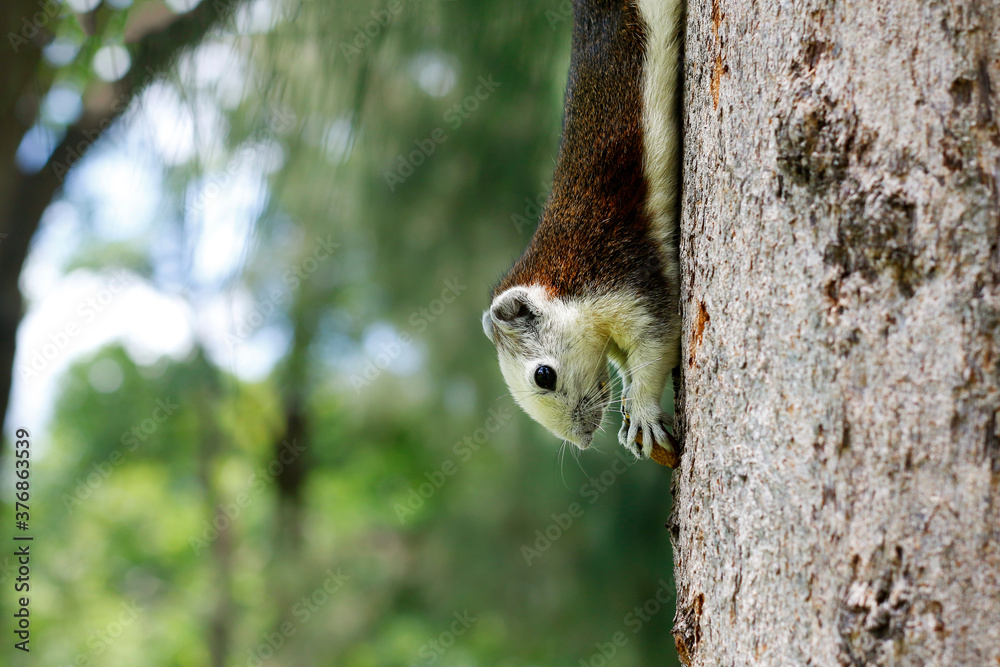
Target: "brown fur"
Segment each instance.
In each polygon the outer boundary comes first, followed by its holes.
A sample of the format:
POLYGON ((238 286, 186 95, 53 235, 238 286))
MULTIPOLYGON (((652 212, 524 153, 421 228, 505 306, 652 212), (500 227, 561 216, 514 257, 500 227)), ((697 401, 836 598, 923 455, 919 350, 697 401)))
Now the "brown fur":
POLYGON ((575 2, 571 65, 567 85, 562 138, 550 196, 538 227, 525 252, 494 290, 492 297, 515 285, 541 284, 554 296, 567 297, 593 295, 642 286, 642 295, 667 294, 660 250, 649 234, 650 222, 644 208, 648 187, 643 173, 642 86, 646 28, 634 2, 588 0, 575 2))

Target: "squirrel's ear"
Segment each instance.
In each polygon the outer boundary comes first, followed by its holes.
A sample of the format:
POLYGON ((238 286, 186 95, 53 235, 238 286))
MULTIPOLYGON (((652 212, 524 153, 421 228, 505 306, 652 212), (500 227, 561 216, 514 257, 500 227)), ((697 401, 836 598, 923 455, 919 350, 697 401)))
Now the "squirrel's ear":
POLYGON ((483 311, 482 320, 482 324, 484 332, 491 342, 494 342, 494 335, 493 322, 490 310, 483 311))
POLYGON ((538 313, 531 301, 527 290, 522 287, 515 287, 507 290, 495 299, 490 310, 491 319, 494 324, 504 329, 511 330, 526 325, 538 317, 538 313))

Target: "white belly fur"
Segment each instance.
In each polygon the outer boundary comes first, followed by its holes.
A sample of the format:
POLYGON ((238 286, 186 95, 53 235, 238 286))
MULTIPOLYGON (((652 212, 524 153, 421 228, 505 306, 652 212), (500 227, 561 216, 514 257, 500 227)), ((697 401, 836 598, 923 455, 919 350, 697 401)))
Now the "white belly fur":
MULTIPOLYGON (((676 228, 676 213, 680 188, 678 163, 681 158, 677 96, 681 70, 680 62, 683 12, 683 0, 638 0, 637 5, 647 27, 646 52, 643 87, 644 172, 650 188, 647 204, 647 212, 652 224, 652 234, 663 250, 668 281, 673 291, 679 288, 676 228)), ((672 296, 676 300, 679 295, 675 292, 672 296)))

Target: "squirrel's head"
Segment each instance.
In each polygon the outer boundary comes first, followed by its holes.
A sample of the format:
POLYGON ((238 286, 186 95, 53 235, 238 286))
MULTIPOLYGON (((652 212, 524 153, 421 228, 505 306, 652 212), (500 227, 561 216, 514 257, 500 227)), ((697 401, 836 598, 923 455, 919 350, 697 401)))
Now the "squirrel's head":
POLYGON ((557 436, 587 449, 611 399, 611 386, 607 364, 608 336, 600 332, 579 306, 565 299, 551 297, 542 286, 512 287, 498 295, 482 318, 484 331, 497 348, 501 371, 516 402, 533 418, 557 436))

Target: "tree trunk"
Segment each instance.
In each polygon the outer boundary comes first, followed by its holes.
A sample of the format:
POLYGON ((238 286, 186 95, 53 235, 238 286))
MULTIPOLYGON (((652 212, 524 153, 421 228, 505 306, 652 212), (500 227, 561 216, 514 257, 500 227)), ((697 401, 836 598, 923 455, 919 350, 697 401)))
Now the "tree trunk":
POLYGON ((684 186, 681 237, 685 339, 679 421, 685 445, 672 520, 678 592, 675 638, 683 660, 691 665, 1000 665, 1000 346, 1000 203, 997 196, 1000 177, 1000 3, 996 0, 754 0, 689 2, 686 43, 684 186))
POLYGON ((41 44, 47 42, 46 29, 36 17, 47 16, 39 10, 57 6, 34 0, 16 0, 0 10, 0 31, 6 35, 5 41, 18 46, 16 54, 4 56, 5 69, 0 76, 0 428, 4 424, 13 377, 17 330, 21 319, 23 305, 18 282, 34 234, 45 211, 61 187, 66 171, 81 158, 154 77, 165 72, 183 50, 198 44, 212 28, 225 23, 244 0, 206 0, 189 12, 178 16, 163 26, 144 33, 132 50, 132 66, 128 74, 101 94, 84 96, 85 107, 80 119, 68 127, 46 164, 37 173, 25 174, 15 164, 16 151, 50 85, 52 73, 41 68, 41 44), (26 45, 17 41, 21 35, 35 35, 26 45), (30 110, 18 110, 19 105, 30 110))

